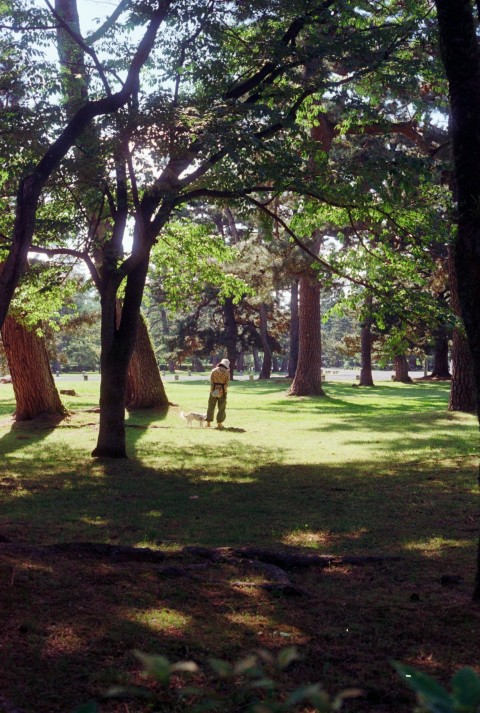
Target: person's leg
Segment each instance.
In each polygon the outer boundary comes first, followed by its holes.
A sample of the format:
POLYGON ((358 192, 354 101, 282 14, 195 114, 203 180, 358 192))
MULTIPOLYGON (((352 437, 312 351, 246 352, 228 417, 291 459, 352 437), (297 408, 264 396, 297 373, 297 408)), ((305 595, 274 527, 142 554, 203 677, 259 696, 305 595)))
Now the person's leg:
POLYGON ((217 424, 222 424, 226 417, 226 406, 227 398, 228 397, 224 396, 219 398, 218 399, 217 424))
POLYGON ((209 427, 214 418, 214 413, 216 404, 218 399, 210 394, 208 402, 206 419, 207 423, 207 427, 209 427))

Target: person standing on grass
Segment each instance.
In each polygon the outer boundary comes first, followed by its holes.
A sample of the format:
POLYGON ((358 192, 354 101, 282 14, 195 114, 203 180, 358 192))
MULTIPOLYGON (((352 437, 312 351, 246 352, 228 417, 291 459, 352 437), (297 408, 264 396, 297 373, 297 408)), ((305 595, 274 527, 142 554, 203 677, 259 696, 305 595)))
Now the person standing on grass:
POLYGON ((228 359, 222 359, 211 372, 210 377, 210 392, 206 417, 207 427, 210 427, 214 417, 215 407, 218 406, 217 417, 217 429, 223 429, 223 423, 226 417, 226 412, 227 390, 230 377, 230 363, 228 359))

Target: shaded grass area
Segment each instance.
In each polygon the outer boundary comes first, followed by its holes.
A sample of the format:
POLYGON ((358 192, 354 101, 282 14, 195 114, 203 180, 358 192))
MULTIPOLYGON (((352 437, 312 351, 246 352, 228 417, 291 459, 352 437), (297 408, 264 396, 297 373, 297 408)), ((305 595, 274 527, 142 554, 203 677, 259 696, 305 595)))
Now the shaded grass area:
MULTIPOLYGON (((184 545, 248 545, 335 554, 394 554, 402 559, 356 567, 341 565, 324 571, 290 572, 293 581, 309 593, 295 599, 233 584, 238 580, 255 580, 251 572, 237 572, 225 564, 206 571, 202 579, 164 577, 155 566, 138 563, 126 565, 61 556, 7 555, 0 560, 2 615, 0 650, 7 665, 0 675, 2 690, 27 711, 65 711, 114 682, 139 679, 132 648, 163 653, 171 658, 204 658, 209 652, 229 659, 261 646, 276 649, 296 643, 306 657, 288 673, 289 683, 320 679, 331 692, 356 684, 367 691, 363 702, 350 704, 350 711, 410 711, 411 697, 397 681, 388 661, 395 657, 446 679, 457 666, 478 664, 479 611, 470 604, 478 523, 477 465, 478 427, 473 417, 447 413, 448 384, 381 385, 367 391, 342 384, 327 384, 327 398, 286 398, 284 383, 234 382, 229 392, 227 431, 188 428, 178 415, 178 409, 204 411, 206 400, 205 382, 168 384, 169 399, 180 405, 166 414, 134 413, 127 418, 129 461, 94 461, 88 458, 96 439, 98 415, 80 409, 56 429, 4 426, 0 432, 0 534, 18 542, 45 544, 62 541, 90 541, 160 547, 175 556, 184 545), (442 586, 442 575, 457 578, 458 585, 442 586)), ((95 384, 74 384, 79 396, 69 400, 67 407, 96 405, 95 384)), ((7 413, 12 400, 0 401, 7 413)), ((103 710, 118 710, 110 702, 103 710)))

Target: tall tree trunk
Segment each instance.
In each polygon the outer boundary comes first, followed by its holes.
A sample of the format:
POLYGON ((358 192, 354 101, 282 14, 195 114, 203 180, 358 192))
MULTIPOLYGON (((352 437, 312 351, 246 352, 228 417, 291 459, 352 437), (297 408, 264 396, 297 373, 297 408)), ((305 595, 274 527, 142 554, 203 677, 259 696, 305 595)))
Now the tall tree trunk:
POLYGON ((260 335, 262 343, 263 353, 264 354, 261 372, 258 379, 263 380, 270 379, 272 364, 272 353, 268 337, 268 330, 267 307, 265 303, 261 303, 259 308, 260 324, 260 335))
POLYGON ((253 348, 252 350, 254 366, 254 371, 256 372, 260 372, 261 370, 262 365, 259 356, 258 350, 257 348, 253 348))
POLYGON ((227 350, 227 357, 230 362, 230 370, 231 378, 233 378, 234 370, 236 365, 237 347, 238 327, 235 314, 235 310, 232 298, 226 298, 223 307, 225 330, 225 342, 227 350))
POLYGON ((128 368, 126 406, 128 410, 145 409, 167 409, 169 404, 153 349, 144 316, 139 316, 135 346, 128 368))
POLYGON ((237 361, 237 368, 239 372, 243 372, 244 370, 244 353, 242 352, 238 354, 237 361))
MULTIPOLYGON (((469 345, 462 324, 454 328, 452 340, 452 376, 448 411, 475 412, 477 407, 476 400, 475 378, 469 345)), ((461 309, 458 294, 456 273, 452 248, 449 247, 448 262, 451 308, 461 321, 461 309)))
POLYGON ((299 340, 299 317, 298 294, 298 279, 295 278, 291 283, 290 332, 289 358, 288 367, 288 377, 292 379, 294 378, 298 362, 299 340))
POLYGON ((445 330, 441 330, 436 334, 434 349, 434 360, 433 369, 430 378, 445 379, 450 379, 451 375, 449 370, 448 355, 448 336, 445 332, 445 330))
MULTIPOLYGON (((448 79, 451 111, 450 129, 452 140, 458 213, 458 229, 454 247, 455 267, 459 299, 472 359, 475 378, 477 413, 480 419, 480 199, 480 135, 479 131, 480 101, 480 53, 477 36, 477 25, 474 19, 472 3, 468 0, 436 0, 442 58, 448 79)), ((475 601, 480 601, 480 541, 477 553, 477 569, 473 597, 475 601)))
POLYGON ((125 412, 127 393, 127 376, 129 363, 134 350, 141 303, 150 256, 146 255, 128 275, 120 321, 117 327, 116 312, 117 292, 121 276, 115 275, 105 284, 101 297, 101 364, 100 405, 100 422, 99 433, 96 447, 92 453, 92 457, 126 458, 125 412))
POLYGON ((476 394, 474 374, 469 345, 466 336, 458 329, 454 329, 452 343, 452 376, 448 410, 474 413, 477 407, 476 400, 476 394))
POLYGON ((408 372, 408 363, 407 359, 405 355, 398 355, 394 357, 394 381, 404 383, 412 383, 411 379, 408 372))
POLYGON ((359 385, 362 386, 370 387, 374 386, 372 371, 372 360, 371 356, 372 350, 372 335, 371 331, 372 319, 371 315, 372 301, 371 295, 367 295, 365 299, 365 318, 363 321, 361 328, 361 365, 359 385))
POLYGON ((60 399, 51 371, 44 339, 38 336, 34 331, 28 330, 14 318, 9 316, 5 320, 2 330, 2 337, 13 386, 16 402, 15 421, 21 421, 30 420, 45 415, 61 418, 65 416, 67 412, 60 399))
POLYGON ((321 332, 320 299, 320 284, 317 276, 308 272, 300 277, 299 290, 299 349, 297 369, 290 390, 289 394, 295 396, 314 395, 325 396, 321 383, 321 332))
MULTIPOLYGON (((166 311, 164 308, 160 308, 160 314, 162 325, 162 331, 165 336, 170 336, 170 328, 166 311)), ((168 367, 169 373, 175 373, 175 363, 173 359, 169 358, 168 361, 168 367)))

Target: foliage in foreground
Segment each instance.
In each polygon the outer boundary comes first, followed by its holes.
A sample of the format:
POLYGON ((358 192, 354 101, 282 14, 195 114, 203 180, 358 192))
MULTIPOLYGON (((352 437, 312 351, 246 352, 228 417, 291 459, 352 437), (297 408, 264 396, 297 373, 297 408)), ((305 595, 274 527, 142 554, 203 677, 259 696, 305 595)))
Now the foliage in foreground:
MULTIPOLYGON (((209 672, 207 676, 194 661, 170 663, 166 657, 136 652, 137 658, 142 662, 146 675, 160 686, 160 694, 148 687, 113 687, 105 697, 144 700, 150 710, 186 710, 194 712, 240 710, 246 713, 288 713, 307 707, 322 713, 334 713, 341 710, 345 701, 363 696, 363 692, 358 688, 347 689, 332 698, 317 684, 304 684, 285 696, 279 693, 279 679, 286 668, 300 657, 295 646, 281 650, 276 656, 263 649, 233 664, 214 658, 208 659, 209 672), (210 684, 185 685, 182 679, 186 675, 194 675, 204 681, 208 678, 210 684)), ((394 663, 394 667, 410 688, 416 693, 418 704, 413 713, 477 713, 480 709, 480 677, 472 668, 466 667, 456 672, 451 681, 451 694, 433 678, 407 665, 394 663)), ((74 713, 99 713, 99 706, 93 701, 78 707, 74 713)))

